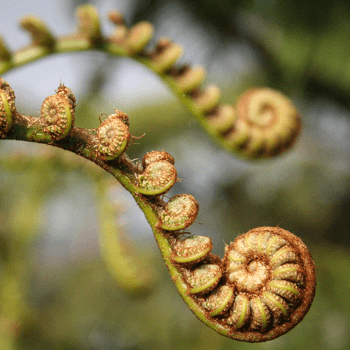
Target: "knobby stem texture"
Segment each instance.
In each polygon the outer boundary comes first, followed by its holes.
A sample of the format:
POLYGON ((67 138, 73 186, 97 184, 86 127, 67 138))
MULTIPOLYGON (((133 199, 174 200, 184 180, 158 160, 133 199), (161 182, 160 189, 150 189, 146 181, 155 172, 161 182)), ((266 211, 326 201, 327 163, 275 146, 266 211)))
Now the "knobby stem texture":
POLYGON ((59 141, 53 141, 51 137, 43 132, 41 128, 35 124, 35 118, 27 116, 26 118, 16 116, 11 134, 5 138, 11 140, 26 141, 45 144, 64 149, 72 152, 93 162, 109 173, 119 181, 122 185, 133 197, 145 216, 147 221, 151 227, 156 240, 170 274, 183 299, 200 320, 223 335, 227 335, 228 329, 218 324, 213 324, 206 319, 204 310, 201 309, 187 293, 187 286, 182 277, 181 273, 176 265, 172 263, 171 259, 172 249, 166 237, 165 231, 159 228, 159 218, 148 199, 137 191, 137 187, 133 183, 134 174, 130 172, 134 167, 126 155, 123 158, 123 163, 116 162, 111 164, 100 159, 91 148, 88 142, 93 133, 82 128, 74 127, 69 138, 59 141), (125 166, 127 163, 130 167, 129 169, 125 166))

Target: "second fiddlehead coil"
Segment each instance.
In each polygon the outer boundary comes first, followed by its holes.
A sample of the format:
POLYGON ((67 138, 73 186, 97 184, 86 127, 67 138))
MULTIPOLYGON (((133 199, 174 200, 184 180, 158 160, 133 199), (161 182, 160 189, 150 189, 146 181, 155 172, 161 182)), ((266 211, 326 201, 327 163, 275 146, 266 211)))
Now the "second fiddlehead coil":
MULTIPOLYGON (((33 16, 26 16, 22 21, 22 27, 32 35, 32 43, 27 47, 13 54, 0 38, 0 75, 10 69, 58 52, 68 52, 94 49, 113 55, 117 55, 129 57, 144 64, 162 79, 168 85, 205 129, 223 148, 245 158, 265 158, 272 157, 285 151, 291 147, 299 134, 301 124, 299 115, 291 101, 281 93, 267 88, 256 88, 245 93, 239 98, 236 105, 220 104, 221 91, 216 85, 203 86, 205 75, 204 68, 177 64, 178 60, 183 52, 182 46, 167 38, 159 38, 154 47, 146 47, 152 38, 154 31, 152 24, 146 21, 127 26, 122 15, 117 11, 110 11, 109 18, 115 27, 111 35, 105 36, 102 30, 97 8, 88 4, 77 7, 78 31, 62 37, 55 37, 42 20, 33 16)), ((47 131, 52 133, 52 138, 60 138, 65 127, 62 120, 62 126, 49 126, 47 131)))
POLYGON ((268 88, 255 88, 246 92, 239 97, 235 108, 228 105, 223 105, 208 115, 208 123, 223 136, 227 145, 236 149, 244 156, 250 158, 265 158, 278 154, 291 147, 299 133, 301 128, 301 120, 297 110, 289 99, 279 92, 268 88))

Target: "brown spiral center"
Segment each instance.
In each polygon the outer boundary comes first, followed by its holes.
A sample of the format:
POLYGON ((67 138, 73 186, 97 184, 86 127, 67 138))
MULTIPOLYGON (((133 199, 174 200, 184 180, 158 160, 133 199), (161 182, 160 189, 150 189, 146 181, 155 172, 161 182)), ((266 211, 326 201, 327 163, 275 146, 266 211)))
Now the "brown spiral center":
POLYGON ((273 123, 276 118, 276 112, 272 106, 270 104, 264 103, 259 108, 257 115, 259 117, 254 117, 252 121, 254 122, 257 127, 261 127, 263 128, 267 127, 273 123))
POLYGON ((234 282, 239 292, 258 293, 266 284, 267 280, 270 279, 270 268, 268 264, 262 259, 258 258, 254 258, 248 262, 244 268, 240 269, 234 273, 230 275, 231 282, 234 282))

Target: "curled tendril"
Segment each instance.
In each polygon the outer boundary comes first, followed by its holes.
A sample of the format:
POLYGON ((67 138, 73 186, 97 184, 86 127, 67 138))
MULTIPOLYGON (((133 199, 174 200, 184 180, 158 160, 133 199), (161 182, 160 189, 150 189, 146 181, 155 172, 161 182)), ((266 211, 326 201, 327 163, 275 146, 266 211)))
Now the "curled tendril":
POLYGON ((155 50, 148 55, 150 59, 153 67, 158 73, 162 73, 170 70, 181 56, 183 52, 183 50, 181 46, 172 42, 169 38, 162 38, 158 40, 155 50))
POLYGON ((130 140, 131 136, 129 132, 129 123, 127 115, 121 111, 115 110, 116 113, 108 116, 108 117, 100 126, 97 130, 97 138, 99 143, 98 148, 99 152, 105 160, 111 160, 115 159, 121 155, 126 149, 130 140))
POLYGON ((13 117, 16 113, 15 100, 15 95, 13 90, 7 82, 2 78, 0 78, 0 138, 5 137, 7 133, 11 130, 13 123, 13 117))
POLYGON ((304 243, 297 237, 290 232, 277 227, 261 227, 250 231, 240 236, 226 248, 225 255, 222 261, 210 253, 208 242, 202 238, 193 237, 193 243, 187 239, 177 241, 173 246, 173 252, 172 259, 177 263, 184 266, 180 269, 188 286, 188 293, 192 294, 195 302, 207 311, 214 322, 218 322, 227 329, 227 335, 235 339, 250 342, 259 342, 273 339, 287 332, 297 325, 304 318, 312 303, 316 287, 315 266, 312 258, 304 243), (194 267, 190 266, 186 267, 192 256, 195 263, 194 267), (203 256, 200 255, 202 249, 203 256))
POLYGON ((57 140, 61 140, 65 138, 70 132, 72 128, 74 121, 75 98, 71 90, 63 85, 60 85, 55 95, 50 96, 45 99, 42 105, 40 113, 41 115, 41 120, 44 126, 44 132, 51 135, 52 139, 57 140))
POLYGON ((196 218, 198 213, 199 207, 198 203, 192 195, 186 194, 180 194, 171 198, 167 204, 164 210, 161 210, 159 214, 161 222, 161 228, 167 230, 178 230, 183 229, 189 227, 193 223, 196 218))

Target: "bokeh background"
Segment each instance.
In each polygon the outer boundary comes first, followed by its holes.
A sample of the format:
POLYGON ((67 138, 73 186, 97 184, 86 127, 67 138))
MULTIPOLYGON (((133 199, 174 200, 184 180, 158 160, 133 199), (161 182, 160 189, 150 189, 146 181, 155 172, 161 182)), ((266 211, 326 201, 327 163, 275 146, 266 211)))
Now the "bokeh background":
MULTIPOLYGON (((169 194, 191 193, 200 204, 200 213, 190 232, 210 236, 213 240, 215 254, 223 255, 224 247, 239 234, 258 226, 280 226, 300 236, 308 246, 317 264, 318 285, 313 306, 301 324, 281 338, 263 344, 245 344, 224 338, 203 325, 186 307, 171 281, 145 218, 128 194, 99 169, 62 151, 39 145, 8 141, 0 141, 0 337, 2 349, 102 350, 123 349, 350 349, 350 343, 350 57, 350 3, 346 1, 292 1, 131 0, 127 1, 92 1, 100 11, 104 33, 113 30, 105 16, 111 8, 121 11, 129 24, 148 19, 155 25, 155 37, 168 36, 186 48, 181 62, 205 66, 208 72, 207 82, 217 84, 222 90, 222 101, 233 104, 238 95, 249 87, 264 85, 284 91, 299 108, 303 121, 303 131, 294 149, 272 160, 251 162, 243 161, 218 148, 161 81, 144 67, 131 60, 107 56, 99 52, 72 53, 49 57, 3 75, 16 91, 17 109, 23 113, 38 115, 42 101, 62 82, 73 90, 77 98, 76 124, 88 128, 98 127, 101 113, 111 114, 116 107, 129 114, 133 136, 146 135, 127 149, 131 157, 140 159, 150 150, 166 150, 175 157, 178 174, 182 179, 169 194), (109 243, 124 246, 126 262, 142 283, 135 287, 123 282, 119 261, 99 249, 104 212, 101 200, 113 207, 112 217, 116 232, 109 243)), ((8 1, 0 0, 1 35, 11 49, 15 50, 29 43, 28 35, 19 29, 18 20, 29 12, 44 19, 55 34, 63 35, 75 29, 74 8, 85 1, 8 1)))

